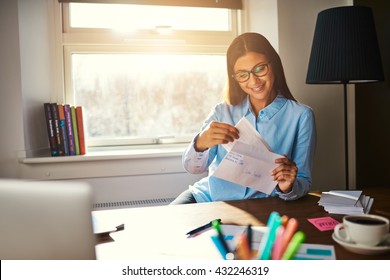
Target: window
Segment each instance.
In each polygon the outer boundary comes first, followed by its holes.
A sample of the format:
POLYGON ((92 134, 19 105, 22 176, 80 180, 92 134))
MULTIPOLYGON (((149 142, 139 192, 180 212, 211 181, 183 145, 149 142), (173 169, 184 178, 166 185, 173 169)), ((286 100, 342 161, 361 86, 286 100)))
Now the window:
POLYGON ((214 105, 222 100, 222 94, 226 81, 226 49, 237 33, 237 10, 224 8, 182 7, 124 4, 101 4, 69 3, 62 6, 65 85, 65 102, 83 105, 85 112, 88 145, 95 146, 162 143, 167 137, 176 141, 190 141, 200 127, 214 105))

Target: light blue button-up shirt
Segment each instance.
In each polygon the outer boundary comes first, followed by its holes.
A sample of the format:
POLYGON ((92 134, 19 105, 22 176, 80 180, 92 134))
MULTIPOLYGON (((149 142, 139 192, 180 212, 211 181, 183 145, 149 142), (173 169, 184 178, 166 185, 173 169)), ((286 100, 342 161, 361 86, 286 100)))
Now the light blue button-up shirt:
POLYGON ((203 202, 233 200, 253 198, 262 198, 276 195, 285 200, 293 200, 304 196, 309 190, 312 181, 311 174, 316 142, 316 132, 314 115, 311 108, 298 102, 290 100, 279 94, 272 103, 260 111, 257 120, 252 111, 248 96, 241 104, 233 106, 222 102, 216 105, 202 126, 201 131, 205 129, 211 121, 225 122, 235 126, 244 115, 269 145, 274 152, 281 155, 285 154, 296 163, 298 170, 297 177, 290 192, 285 194, 277 188, 269 195, 247 187, 240 185, 212 176, 215 170, 228 152, 220 145, 215 146, 203 152, 195 152, 194 143, 197 135, 183 154, 183 165, 187 172, 197 174, 209 171, 209 175, 192 185, 190 189, 197 202, 203 202))

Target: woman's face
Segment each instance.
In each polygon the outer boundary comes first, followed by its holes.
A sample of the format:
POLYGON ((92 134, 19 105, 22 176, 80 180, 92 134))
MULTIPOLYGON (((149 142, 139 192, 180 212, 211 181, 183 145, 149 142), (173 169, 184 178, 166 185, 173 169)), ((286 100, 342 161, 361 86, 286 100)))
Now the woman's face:
POLYGON ((234 66, 233 71, 236 77, 236 80, 239 84, 242 90, 248 94, 253 105, 257 104, 261 107, 265 107, 273 101, 276 96, 276 92, 273 88, 275 78, 272 69, 272 65, 266 56, 262 54, 254 52, 249 52, 239 58, 238 58, 234 66))

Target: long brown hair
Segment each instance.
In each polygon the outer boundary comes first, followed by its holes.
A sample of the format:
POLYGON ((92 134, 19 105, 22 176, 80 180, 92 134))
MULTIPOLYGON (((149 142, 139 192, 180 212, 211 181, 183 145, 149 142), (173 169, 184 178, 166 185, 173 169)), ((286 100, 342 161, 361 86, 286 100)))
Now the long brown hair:
POLYGON ((236 105, 242 102, 247 95, 241 88, 239 84, 233 79, 233 69, 237 59, 249 52, 254 52, 262 54, 266 56, 272 64, 272 68, 274 72, 275 78, 274 88, 282 94, 289 99, 295 100, 290 91, 287 85, 281 60, 278 54, 269 42, 264 36, 257 33, 245 33, 235 38, 227 50, 227 62, 228 82, 227 87, 225 90, 225 101, 229 104, 236 105))

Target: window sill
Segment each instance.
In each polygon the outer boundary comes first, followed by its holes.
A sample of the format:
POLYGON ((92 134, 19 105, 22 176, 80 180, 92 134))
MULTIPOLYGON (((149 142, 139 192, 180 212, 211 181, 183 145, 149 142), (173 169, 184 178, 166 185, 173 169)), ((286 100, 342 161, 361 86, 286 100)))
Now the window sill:
POLYGON ((132 146, 102 147, 97 147, 89 148, 85 155, 50 157, 52 156, 42 156, 20 157, 19 162, 23 164, 34 164, 55 163, 78 162, 101 161, 136 159, 154 158, 175 157, 181 156, 188 145, 188 143, 181 144, 169 144, 147 145, 132 146))
POLYGON ((69 179, 80 179, 110 177, 138 176, 162 174, 181 174, 186 173, 182 165, 182 155, 188 143, 186 144, 169 144, 147 145, 136 147, 129 147, 93 148, 88 150, 86 155, 52 157, 48 156, 37 156, 19 157, 20 169, 20 177, 26 179, 50 180, 69 179))

